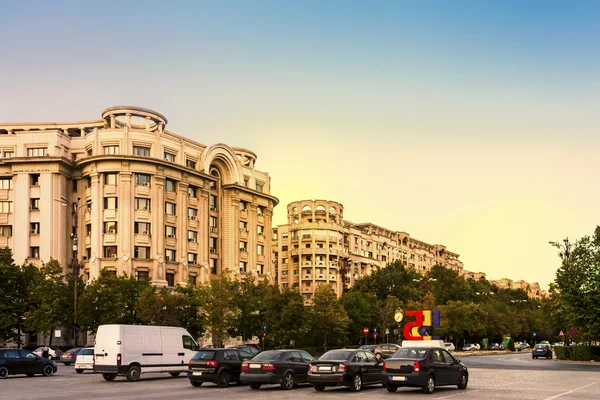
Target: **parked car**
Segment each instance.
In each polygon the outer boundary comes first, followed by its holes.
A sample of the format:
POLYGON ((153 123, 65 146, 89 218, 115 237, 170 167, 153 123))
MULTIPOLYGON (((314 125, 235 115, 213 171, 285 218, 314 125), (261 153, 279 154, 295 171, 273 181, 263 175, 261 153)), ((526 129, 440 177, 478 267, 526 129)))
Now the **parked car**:
MULTIPOLYGON (((51 360, 59 360, 62 353, 62 351, 57 347, 53 346, 49 346, 49 350, 48 359, 51 360)), ((33 353, 41 357, 42 357, 44 345, 34 350, 33 353)))
POLYGON ((36 374, 41 374, 45 376, 50 376, 57 372, 57 364, 52 360, 46 359, 39 356, 32 352, 21 349, 0 349, 0 379, 4 379, 11 375, 24 374, 30 377, 36 374))
POLYGON ((387 344, 383 344, 379 345, 381 353, 381 358, 386 359, 393 355, 401 346, 400 346, 396 344, 389 343, 385 343, 387 344))
POLYGON ((378 345, 363 345, 359 347, 361 348, 360 349, 369 351, 372 353, 379 359, 383 358, 382 355, 382 350, 380 346, 378 345))
POLYGON ((474 351, 478 350, 477 346, 474 344, 465 344, 462 349, 464 351, 474 351))
POLYGON ((209 382, 216 383, 218 387, 223 388, 228 386, 232 382, 240 382, 240 376, 242 363, 253 358, 252 354, 243 350, 234 348, 227 349, 221 348, 215 348, 213 349, 201 350, 196 353, 189 362, 189 368, 187 374, 192 386, 197 387, 201 386, 205 382, 209 382))
POLYGON ((517 349, 519 351, 521 351, 526 350, 530 348, 530 345, 527 343, 520 343, 517 349))
POLYGON ((448 353, 445 349, 433 347, 412 347, 400 349, 390 358, 383 363, 383 371, 382 382, 389 392, 394 392, 401 386, 421 387, 423 392, 429 394, 433 392, 436 386, 455 385, 460 389, 466 389, 468 383, 469 375, 467 367, 448 353))
POLYGON ((492 343, 488 345, 488 350, 501 350, 501 347, 499 343, 492 343))
POLYGON ((263 351, 248 361, 244 361, 241 367, 241 372, 240 379, 243 384, 249 384, 252 389, 259 389, 262 384, 280 384, 281 388, 287 390, 291 389, 300 383, 306 383, 309 366, 314 359, 310 354, 303 350, 287 349, 285 350, 275 350, 263 351))
POLYGON ((536 359, 540 357, 544 357, 548 359, 552 359, 552 350, 548 344, 544 344, 540 343, 535 345, 532 352, 532 359, 536 359))
POLYGON ((455 351, 455 347, 453 343, 447 342, 445 342, 444 345, 446 350, 450 352, 451 352, 455 351))
POLYGON ((70 364, 75 362, 76 358, 77 355, 82 348, 73 348, 61 354, 60 358, 60 362, 62 362, 65 366, 69 366, 70 364))
POLYGON ((234 346, 233 348, 246 351, 254 356, 260 353, 260 351, 257 347, 250 345, 236 345, 238 346, 234 346))
POLYGON ((94 365, 94 350, 93 346, 88 348, 84 348, 80 349, 75 359, 74 366, 75 371, 80 374, 87 370, 93 371, 94 365))
POLYGON ((382 374, 382 363, 372 352, 361 349, 341 349, 339 350, 332 350, 324 354, 317 360, 311 363, 308 375, 308 380, 314 387, 318 391, 322 391, 328 386, 348 386, 350 390, 355 392, 359 391, 365 385, 381 384, 382 374))

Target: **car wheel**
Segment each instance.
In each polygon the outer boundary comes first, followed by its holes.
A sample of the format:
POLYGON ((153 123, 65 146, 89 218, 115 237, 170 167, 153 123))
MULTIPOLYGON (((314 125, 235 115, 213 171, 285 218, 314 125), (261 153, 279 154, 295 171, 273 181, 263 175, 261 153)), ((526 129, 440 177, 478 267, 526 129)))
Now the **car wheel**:
POLYGON ((260 389, 261 385, 262 384, 252 383, 249 385, 251 389, 255 389, 256 390, 260 389))
POLYGON ((9 373, 8 369, 6 367, 2 366, 1 368, 0 366, 0 379, 4 379, 8 377, 9 373))
POLYGON ((109 381, 114 381, 117 375, 115 374, 106 374, 106 373, 102 375, 104 380, 109 381))
POLYGON ((180 374, 180 372, 172 372, 169 374, 173 377, 178 377, 180 374))
POLYGON ((65 362, 64 365, 66 366, 70 366, 71 363, 67 362, 65 362))
POLYGON ((53 358, 52 355, 48 355, 47 359, 50 360, 54 359, 53 358))
POLYGON ((287 390, 291 390, 294 386, 294 376, 291 372, 287 372, 284 376, 282 381, 281 384, 281 388, 287 390))
POLYGON ((197 381, 192 381, 194 380, 190 381, 191 385, 194 387, 198 387, 202 386, 203 382, 197 381))
POLYGON ((422 392, 426 394, 432 394, 435 388, 435 379, 433 375, 429 375, 426 383, 422 388, 422 392))
POLYGON ((324 391, 325 387, 326 386, 320 385, 315 385, 314 388, 316 391, 324 391))
POLYGON ((459 389, 463 390, 467 388, 468 380, 468 375, 464 373, 461 375, 461 379, 459 384, 457 385, 458 389, 459 389))
POLYGON ((76 369, 76 373, 81 374, 85 371, 82 369, 76 369))
POLYGON ((43 370, 43 375, 46 376, 52 376, 54 372, 54 369, 52 365, 46 365, 43 370))
POLYGON ((228 386, 232 377, 228 371, 223 371, 218 375, 217 382, 217 387, 222 388, 224 388, 228 386))
POLYGON ((387 391, 390 392, 396 392, 398 388, 398 386, 394 385, 388 383, 386 386, 387 391))
POLYGON ((140 367, 136 365, 130 367, 126 374, 126 376, 127 380, 131 382, 135 382, 139 380, 141 371, 140 367))
POLYGON ((361 390, 362 386, 362 378, 360 374, 356 374, 354 377, 352 384, 349 389, 353 392, 357 392, 361 390))

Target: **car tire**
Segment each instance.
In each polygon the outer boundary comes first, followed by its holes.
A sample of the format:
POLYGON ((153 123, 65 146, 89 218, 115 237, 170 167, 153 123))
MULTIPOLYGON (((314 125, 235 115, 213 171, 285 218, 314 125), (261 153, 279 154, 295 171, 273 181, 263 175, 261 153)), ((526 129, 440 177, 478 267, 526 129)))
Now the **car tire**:
POLYGON ((115 374, 110 374, 106 373, 102 375, 104 380, 109 381, 114 381, 117 375, 115 374))
POLYGON ((193 387, 198 387, 202 386, 203 382, 199 381, 197 381, 191 380, 190 382, 193 387))
POLYGON ((281 388, 285 390, 289 390, 293 389, 295 382, 294 376, 292 372, 286 372, 284 376, 281 383, 281 388))
POLYGON ((173 377, 178 377, 180 374, 180 372, 172 372, 169 374, 173 377))
POLYGON ((65 366, 69 366, 72 364, 69 362, 65 362, 64 364, 65 366))
POLYGON ((85 371, 82 369, 76 369, 76 371, 75 369, 76 373, 81 374, 85 371))
POLYGON ((261 384, 256 383, 253 383, 249 384, 250 388, 256 390, 260 389, 261 385, 261 384))
POLYGON ((54 359, 53 358, 52 355, 48 355, 47 359, 50 360, 54 359))
POLYGON ((325 386, 323 385, 314 385, 314 389, 317 391, 323 391, 325 390, 325 386))
POLYGON ((227 371, 223 371, 218 375, 217 382, 217 387, 222 388, 228 387, 231 380, 231 374, 227 371))
POLYGON ((49 365, 44 366, 43 371, 43 375, 46 376, 52 376, 54 373, 54 369, 52 365, 48 364, 49 365))
POLYGON ((129 382, 134 382, 138 381, 140 377, 141 371, 140 367, 136 365, 134 365, 129 368, 126 374, 126 377, 129 382))
POLYGON ((426 394, 432 394, 435 388, 435 379, 433 375, 429 375, 425 384, 422 388, 422 392, 426 394))
POLYGON ((360 374, 356 374, 353 379, 352 383, 350 387, 350 391, 355 392, 357 392, 361 390, 362 388, 362 377, 360 374))
POLYGON ((1 368, 0 366, 0 379, 6 379, 8 377, 9 373, 8 369, 6 367, 2 366, 1 368))
POLYGON ((459 384, 457 385, 458 389, 463 390, 464 390, 467 388, 468 382, 468 375, 465 373, 464 372, 461 376, 461 378, 459 384))
POLYGON ((396 392, 398 388, 398 386, 387 383, 386 386, 387 391, 390 392, 396 392))

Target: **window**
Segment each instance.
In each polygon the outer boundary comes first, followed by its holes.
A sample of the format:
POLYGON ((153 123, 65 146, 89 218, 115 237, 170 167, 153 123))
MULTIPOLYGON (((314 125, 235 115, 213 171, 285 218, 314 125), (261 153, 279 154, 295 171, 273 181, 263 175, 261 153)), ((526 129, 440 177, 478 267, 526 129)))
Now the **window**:
POLYGON ((30 223, 30 234, 35 235, 39 235, 40 233, 40 223, 38 222, 33 222, 35 223, 30 223))
POLYGON ((0 178, 0 189, 12 189, 12 178, 0 178))
POLYGON ((33 198, 31 199, 30 200, 30 210, 39 210, 40 203, 40 199, 38 198, 33 198))
POLYGON ((168 287, 171 287, 175 286, 174 283, 175 275, 176 274, 167 272, 165 275, 168 287))
POLYGON ((118 155, 119 153, 119 146, 117 145, 111 145, 107 146, 103 146, 105 156, 106 155, 118 155))
POLYGON ((209 200, 210 210, 213 211, 217 211, 217 196, 211 194, 210 196, 209 194, 209 200))
POLYGON ((86 153, 88 156, 92 156, 93 154, 93 150, 90 146, 90 148, 86 149, 86 153))
POLYGON ((104 184, 107 185, 117 185, 117 173, 104 173, 104 184))
POLYGON ((38 259, 40 258, 39 247, 40 246, 34 246, 30 247, 29 257, 31 258, 38 259))
POLYGON ((257 225, 257 234, 260 236, 264 236, 264 226, 260 225, 257 225))
POLYGON ((188 208, 188 219, 195 220, 197 220, 197 216, 198 210, 193 208, 188 208))
POLYGON ((217 274, 218 268, 218 260, 215 258, 210 258, 209 261, 210 269, 212 274, 217 274))
POLYGON ((264 273, 264 265, 260 264, 258 264, 257 267, 257 272, 259 275, 263 275, 264 273))
POLYGON ((105 223, 104 221, 103 230, 104 234, 116 234, 117 232, 117 222, 115 221, 106 221, 105 223))
POLYGON ((209 239, 209 249, 210 253, 216 253, 217 251, 217 238, 211 237, 209 239))
POLYGON ((91 232, 92 228, 91 224, 86 224, 85 230, 86 232, 86 236, 91 236, 91 232))
MULTIPOLYGON (((47 149, 45 148, 28 148, 27 151, 27 156, 30 157, 41 157, 46 156, 46 153, 47 149)), ((32 258, 36 258, 38 257, 34 257, 32 258)))
POLYGON ((263 214, 263 207, 259 206, 257 206, 257 215, 260 216, 263 214))
POLYGON ((191 264, 196 265, 197 263, 197 254, 195 253, 188 253, 188 263, 191 264))
POLYGON ((39 186, 39 184, 40 174, 30 174, 30 185, 33 186, 39 186))
POLYGON ((106 258, 117 258, 117 246, 104 246, 103 249, 103 257, 106 258))
POLYGON ((168 238, 176 238, 176 227, 167 225, 166 227, 165 225, 165 236, 168 238))
POLYGON ((240 201, 240 211, 246 211, 248 207, 248 203, 244 201, 240 201))
POLYGON ((244 186, 247 187, 248 187, 249 183, 249 177, 245 176, 244 177, 244 186))
POLYGON ((14 152, 12 151, 4 151, 3 154, 3 158, 10 158, 14 157, 14 152))
POLYGON ((0 226, 0 236, 3 237, 11 237, 12 235, 12 226, 8 225, 4 225, 6 226, 0 226))
POLYGON ((241 240, 239 244, 240 248, 240 252, 247 252, 247 242, 242 241, 241 240))
POLYGON ((196 167, 196 162, 188 159, 186 161, 186 166, 189 168, 195 169, 196 167))
POLYGON ((140 222, 135 222, 134 225, 134 233, 138 234, 149 235, 151 231, 151 227, 150 223, 140 222))
POLYGON ((176 191, 176 183, 174 180, 170 179, 166 178, 168 179, 165 179, 165 188, 167 191, 174 192, 176 191))
POLYGON ((190 242, 197 243, 197 239, 198 233, 194 231, 188 231, 188 242, 190 242))
MULTIPOLYGON (((217 217, 215 217, 211 216, 209 219, 209 224, 210 228, 217 228, 217 217)), ((216 230, 215 231, 216 233, 216 230)))
POLYGON ((245 273, 247 268, 247 262, 243 261, 240 261, 239 265, 240 273, 245 273))
POLYGON ((165 260, 168 262, 175 262, 176 260, 176 251, 171 249, 165 249, 165 260))
POLYGON ((73 180, 72 183, 72 192, 77 192, 78 190, 78 180, 73 180))
POLYGON ((256 186, 256 190, 262 192, 263 192, 263 185, 262 183, 258 183, 257 181, 256 186))
POLYGON ((215 188, 216 190, 216 182, 214 181, 209 181, 209 188, 214 190, 215 188))
POLYGON ((118 208, 118 198, 116 197, 105 197, 104 200, 104 209, 106 210, 108 209, 113 210, 118 208))
POLYGON ((257 254, 260 255, 264 255, 264 246, 259 244, 258 246, 257 244, 257 254))
POLYGON ((194 340, 189 336, 184 336, 182 337, 183 341, 183 348, 186 349, 194 351, 196 351, 198 348, 194 340))
POLYGON ((91 257, 91 247, 89 247, 85 249, 85 255, 83 259, 85 260, 87 259, 88 261, 91 257))
POLYGON ((145 186, 149 187, 150 185, 151 179, 151 175, 147 174, 143 174, 137 173, 135 175, 135 185, 138 186, 145 186))
POLYGON ((169 215, 176 215, 176 205, 175 203, 165 202, 165 213, 169 215))
POLYGON ((144 271, 138 270, 137 273, 137 280, 142 281, 149 281, 150 277, 149 276, 149 271, 144 271))
POLYGON ((138 259, 149 259, 151 258, 150 253, 150 247, 139 246, 135 246, 134 249, 134 258, 138 259))
POLYGON ((188 186, 188 196, 194 198, 196 198, 197 188, 193 186, 189 185, 191 186, 188 186))
POLYGON ((133 149, 133 154, 137 156, 141 156, 148 157, 150 156, 150 148, 146 147, 138 146, 134 146, 133 149))
POLYGON ((240 221, 239 224, 240 228, 240 232, 244 233, 248 232, 247 225, 248 225, 247 222, 243 221, 240 221))
POLYGON ((151 209, 151 201, 150 199, 142 198, 135 198, 134 201, 134 205, 136 210, 141 210, 150 211, 151 209))
POLYGON ((167 161, 171 162, 175 162, 175 157, 177 157, 173 154, 168 152, 164 152, 164 160, 167 161))

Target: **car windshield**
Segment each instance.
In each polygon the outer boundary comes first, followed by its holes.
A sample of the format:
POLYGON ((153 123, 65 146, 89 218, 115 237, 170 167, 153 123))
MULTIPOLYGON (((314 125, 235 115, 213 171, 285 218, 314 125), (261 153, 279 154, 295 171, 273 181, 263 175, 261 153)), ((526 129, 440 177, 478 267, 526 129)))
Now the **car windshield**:
POLYGON ((348 359, 352 353, 352 351, 329 351, 321 356, 318 360, 342 360, 344 361, 348 359))
POLYGON ((393 358, 419 359, 423 358, 427 350, 428 349, 416 348, 401 348, 396 351, 392 357, 393 358))
POLYGON ((194 355, 193 360, 210 360, 214 359, 215 355, 215 351, 199 351, 194 355))
POLYGON ((253 360, 260 361, 271 361, 276 360, 281 356, 282 352, 274 351, 266 351, 256 355, 253 359, 253 360))

